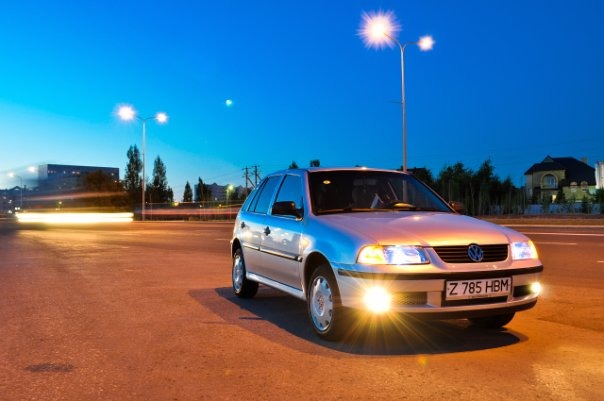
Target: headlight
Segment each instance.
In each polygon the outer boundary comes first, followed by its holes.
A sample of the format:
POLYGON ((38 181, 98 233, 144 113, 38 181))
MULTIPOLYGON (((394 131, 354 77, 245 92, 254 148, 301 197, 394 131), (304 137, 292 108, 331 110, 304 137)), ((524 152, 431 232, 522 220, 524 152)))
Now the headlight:
POLYGON ((361 264, 384 264, 399 265, 422 264, 429 263, 427 255, 422 247, 414 246, 403 246, 399 245, 393 246, 386 246, 373 245, 362 248, 356 261, 361 264))
POLYGON ((530 240, 526 242, 515 242, 511 244, 512 258, 514 260, 538 259, 538 254, 536 249, 533 243, 530 240))

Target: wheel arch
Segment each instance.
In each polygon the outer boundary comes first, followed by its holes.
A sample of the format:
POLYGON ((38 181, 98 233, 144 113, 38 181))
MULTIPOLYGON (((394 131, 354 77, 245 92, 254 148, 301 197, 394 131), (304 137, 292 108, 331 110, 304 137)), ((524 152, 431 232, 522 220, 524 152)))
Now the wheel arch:
POLYGON ((231 257, 233 257, 237 249, 241 249, 242 247, 240 242, 239 239, 236 238, 232 240, 231 247, 231 257))
POLYGON ((326 257, 322 254, 318 252, 313 252, 306 257, 306 261, 304 267, 304 275, 303 280, 305 292, 307 292, 309 284, 310 279, 315 269, 322 265, 330 265, 326 257))

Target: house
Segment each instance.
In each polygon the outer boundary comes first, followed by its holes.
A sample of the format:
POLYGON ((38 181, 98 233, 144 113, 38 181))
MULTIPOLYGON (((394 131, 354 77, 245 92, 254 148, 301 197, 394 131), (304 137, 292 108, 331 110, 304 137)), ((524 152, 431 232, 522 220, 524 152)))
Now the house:
POLYGON ((526 184, 525 188, 527 197, 538 203, 544 200, 555 202, 560 195, 563 195, 566 201, 581 201, 585 198, 590 199, 595 195, 596 189, 596 180, 595 169, 583 161, 578 160, 572 157, 553 157, 547 156, 542 162, 534 164, 525 173, 526 184))

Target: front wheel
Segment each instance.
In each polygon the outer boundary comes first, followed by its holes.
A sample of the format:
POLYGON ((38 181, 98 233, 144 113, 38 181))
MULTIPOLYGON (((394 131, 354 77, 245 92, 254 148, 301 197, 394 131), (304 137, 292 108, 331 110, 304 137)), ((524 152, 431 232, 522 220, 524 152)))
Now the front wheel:
POLYGON ((504 326, 510 322, 516 314, 513 312, 509 313, 492 316, 472 318, 468 319, 474 326, 482 328, 491 329, 498 329, 504 326))
POLYGON ((347 312, 341 304, 339 291, 335 277, 330 266, 326 265, 322 265, 315 270, 312 274, 308 291, 307 308, 309 317, 315 332, 318 336, 329 341, 333 341, 341 339, 348 327, 348 321, 347 312))
POLYGON ((241 249, 237 249, 233 255, 232 276, 232 284, 235 295, 241 298, 250 298, 254 297, 258 289, 258 282, 253 281, 246 279, 246 268, 241 249))

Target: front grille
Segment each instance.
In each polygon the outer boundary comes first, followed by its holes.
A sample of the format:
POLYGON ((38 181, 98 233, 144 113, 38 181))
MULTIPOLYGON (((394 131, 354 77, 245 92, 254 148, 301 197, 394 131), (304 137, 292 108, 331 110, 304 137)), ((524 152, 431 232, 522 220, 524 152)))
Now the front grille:
POLYGON ((393 300, 392 300, 395 305, 425 305, 427 302, 427 292, 402 292, 393 294, 393 300))
MULTIPOLYGON (((475 263, 468 255, 468 245, 462 246, 446 246, 434 247, 434 249, 440 258, 447 263, 475 263)), ((506 260, 508 256, 508 244, 497 244, 495 245, 479 245, 484 252, 482 262, 494 262, 506 260)))

